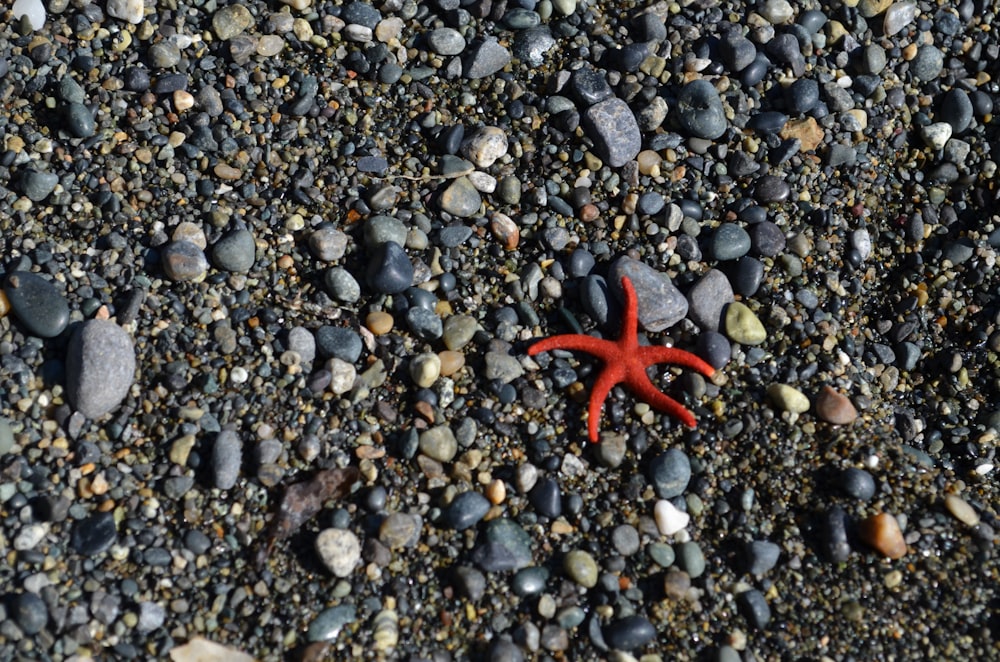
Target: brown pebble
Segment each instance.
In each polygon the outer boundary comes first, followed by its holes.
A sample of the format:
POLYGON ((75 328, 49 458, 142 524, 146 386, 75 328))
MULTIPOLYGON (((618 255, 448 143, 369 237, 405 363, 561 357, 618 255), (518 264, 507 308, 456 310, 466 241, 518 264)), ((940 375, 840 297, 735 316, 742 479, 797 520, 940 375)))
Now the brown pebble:
POLYGON ((591 222, 596 220, 600 215, 600 211, 598 207, 591 203, 589 203, 582 206, 578 211, 578 216, 581 221, 586 222, 591 222))
POLYGON ((8 298, 7 297, 3 290, 0 290, 0 318, 4 317, 10 313, 11 309, 8 298))
POLYGON ((502 479, 493 479, 488 485, 485 491, 487 499, 494 505, 498 505, 504 502, 506 495, 506 486, 502 479))
POLYGON ((973 507, 958 495, 951 494, 945 497, 944 503, 947 510, 957 519, 968 526, 973 527, 977 526, 980 522, 980 517, 973 507))
POLYGON ((438 355, 441 362, 440 375, 448 377, 456 373, 464 367, 465 361, 464 355, 460 352, 449 350, 444 350, 438 355))
POLYGON ((229 165, 220 163, 215 166, 213 170, 215 175, 221 179, 229 181, 238 180, 242 176, 242 172, 238 169, 229 165))
POLYGON ((880 513, 869 517, 862 521, 859 528, 860 539, 885 557, 892 559, 902 558, 907 552, 907 548, 903 534, 895 517, 887 513, 880 513))
POLYGON ((375 311, 368 314, 365 322, 366 326, 374 335, 379 336, 388 333, 392 330, 394 323, 392 315, 383 311, 375 311))
POLYGON ((822 388, 815 398, 815 408, 817 416, 822 420, 837 425, 849 425, 857 419, 858 413, 849 398, 827 385, 822 388))
POLYGON ((514 221, 508 215, 497 212, 491 215, 490 224, 490 230, 495 239, 501 244, 505 250, 514 250, 518 247, 520 239, 520 234, 519 229, 514 221))

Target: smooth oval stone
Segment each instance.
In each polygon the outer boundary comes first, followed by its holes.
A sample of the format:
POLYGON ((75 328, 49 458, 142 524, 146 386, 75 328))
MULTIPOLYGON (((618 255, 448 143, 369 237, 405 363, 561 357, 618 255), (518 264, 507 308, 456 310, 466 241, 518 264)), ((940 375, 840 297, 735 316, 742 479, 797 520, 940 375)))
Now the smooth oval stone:
POLYGON ((711 243, 711 249, 713 256, 716 260, 723 261, 735 260, 747 254, 751 247, 751 237, 742 227, 732 223, 723 223, 718 226, 712 236, 711 243))
POLYGON ((95 134, 96 126, 94 116, 88 107, 81 103, 68 103, 65 112, 66 126, 72 135, 78 138, 89 138, 95 134))
POLYGON ((599 573, 599 568, 593 556, 587 552, 582 550, 573 550, 566 554, 563 560, 563 568, 571 580, 586 588, 593 588, 597 584, 599 573))
POLYGON ((759 630, 766 627, 771 618, 771 612, 764 596, 761 592, 755 589, 751 589, 740 594, 737 599, 740 611, 752 627, 759 630))
POLYGON ((478 523, 490 510, 491 504, 484 496, 474 491, 468 491, 457 496, 449 505, 444 514, 444 519, 449 526, 459 531, 464 530, 478 523))
POLYGON ((4 290, 11 308, 24 327, 32 334, 44 338, 56 337, 65 329, 69 321, 70 310, 67 301, 55 286, 48 280, 34 273, 22 271, 17 271, 8 275, 4 285, 4 290))
POLYGON ((68 347, 66 361, 66 387, 68 400, 74 408, 88 418, 95 419, 117 408, 127 395, 134 380, 136 365, 134 345, 128 333, 113 321, 94 319, 81 324, 74 333, 68 347))
POLYGON ((673 448, 658 456, 649 463, 649 476, 657 495, 661 499, 669 499, 682 495, 691 478, 691 467, 689 459, 683 451, 673 448))
POLYGON ((337 637, 342 629, 356 620, 357 614, 356 607, 352 604, 342 604, 322 611, 309 625, 307 631, 307 639, 311 642, 331 641, 337 637))
POLYGON ((642 647, 654 639, 657 631, 647 618, 639 615, 633 615, 615 621, 604 627, 603 632, 606 644, 613 649, 627 651, 642 647))
POLYGON ((227 429, 219 433, 214 443, 211 455, 213 482, 218 489, 227 490, 235 486, 239 476, 240 467, 242 463, 242 440, 237 432, 227 429))
POLYGON ((162 265, 167 276, 173 281, 194 281, 203 277, 209 266, 203 250, 195 244, 187 240, 173 241, 162 249, 161 255, 162 265))

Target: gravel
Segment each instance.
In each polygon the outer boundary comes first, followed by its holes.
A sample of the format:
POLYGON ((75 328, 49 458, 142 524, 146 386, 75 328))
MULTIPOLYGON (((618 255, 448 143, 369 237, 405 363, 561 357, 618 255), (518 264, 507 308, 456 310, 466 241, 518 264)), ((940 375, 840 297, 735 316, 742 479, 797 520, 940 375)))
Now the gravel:
POLYGON ((0 493, 5 595, 0 612, 0 659, 190 659, 204 649, 223 659, 591 659, 621 656, 691 659, 918 659, 932 646, 962 660, 995 658, 996 480, 999 357, 996 72, 1000 49, 992 3, 858 2, 585 3, 333 2, 18 2, 12 20, 0 23, 0 238, 0 493), (618 386, 604 399, 599 445, 586 441, 587 400, 602 366, 581 352, 526 353, 534 339, 573 332, 615 339, 621 331, 623 274, 639 293, 640 342, 694 351, 719 369, 711 380, 676 365, 649 372, 654 385, 696 415, 690 430, 618 386))

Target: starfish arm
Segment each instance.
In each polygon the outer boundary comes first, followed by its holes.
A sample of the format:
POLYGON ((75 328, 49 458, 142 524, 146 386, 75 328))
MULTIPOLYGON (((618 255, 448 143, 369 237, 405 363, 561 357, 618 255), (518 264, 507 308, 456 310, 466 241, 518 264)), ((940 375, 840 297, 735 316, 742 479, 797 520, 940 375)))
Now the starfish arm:
POLYGON ((713 367, 692 353, 672 347, 654 346, 641 346, 639 349, 640 361, 645 366, 662 363, 667 363, 692 369, 708 377, 712 377, 716 371, 713 367))
POLYGON ((678 419, 689 427, 695 427, 696 421, 692 413, 675 400, 656 389, 647 376, 643 375, 628 382, 627 385, 632 392, 651 406, 660 411, 678 419))
POLYGON ((613 360, 617 353, 617 347, 615 343, 585 335, 575 334, 562 334, 543 339, 533 344, 528 350, 529 356, 534 356, 542 352, 558 349, 585 352, 593 355, 607 362, 613 360))
POLYGON ((621 283, 625 297, 625 305, 624 316, 619 337, 618 343, 623 349, 630 350, 638 346, 637 328, 638 320, 638 302, 636 293, 633 285, 631 281, 627 276, 622 276, 621 283))
POLYGON ((624 375, 620 365, 607 365, 600 374, 592 387, 588 408, 588 422, 589 440, 593 443, 597 443, 600 417, 603 404, 612 387, 621 381, 624 375))

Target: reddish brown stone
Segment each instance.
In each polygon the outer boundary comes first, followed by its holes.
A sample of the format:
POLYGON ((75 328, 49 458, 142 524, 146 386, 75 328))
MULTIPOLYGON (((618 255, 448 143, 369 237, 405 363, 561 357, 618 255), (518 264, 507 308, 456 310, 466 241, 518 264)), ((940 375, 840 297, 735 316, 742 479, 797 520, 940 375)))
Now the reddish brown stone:
POLYGON ((827 385, 822 388, 815 398, 815 410, 818 417, 822 420, 837 425, 849 425, 856 420, 858 413, 849 398, 827 385))
POLYGON ((895 517, 887 513, 880 513, 869 517, 862 521, 859 530, 859 535, 862 541, 884 556, 891 559, 899 559, 906 555, 907 549, 903 534, 895 517))

